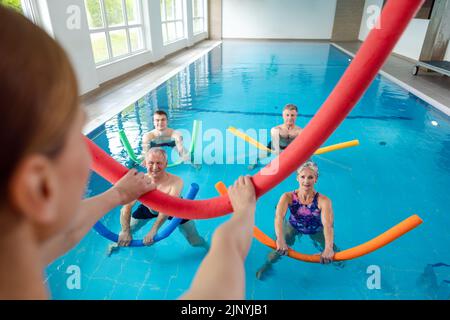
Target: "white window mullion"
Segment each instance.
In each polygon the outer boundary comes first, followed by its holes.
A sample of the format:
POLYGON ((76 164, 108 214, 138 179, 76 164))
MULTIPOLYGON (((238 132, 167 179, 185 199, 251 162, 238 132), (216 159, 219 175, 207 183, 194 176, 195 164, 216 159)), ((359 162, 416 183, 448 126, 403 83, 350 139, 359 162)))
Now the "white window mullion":
POLYGON ((186 31, 185 33, 186 29, 186 25, 185 27, 186 22, 184 20, 186 7, 185 9, 185 1, 181 1, 181 5, 182 9, 181 11, 182 15, 181 14, 182 20, 182 29, 183 35, 182 33, 182 38, 186 38, 187 36, 186 31))
POLYGON ((128 49, 128 53, 130 53, 132 52, 130 35, 128 23, 128 12, 127 12, 125 0, 122 0, 123 10, 124 18, 125 22, 125 26, 127 41, 128 49))
POLYGON ((142 1, 140 0, 138 2, 138 9, 140 17, 140 24, 139 26, 141 30, 142 39, 143 49, 145 50, 147 47, 146 37, 145 28, 143 27, 144 23, 144 18, 142 6, 142 1))
POLYGON ((24 15, 34 23, 38 25, 41 25, 40 17, 39 17, 36 4, 33 0, 21 0, 20 2, 24 15))
POLYGON ((104 19, 105 32, 107 45, 108 52, 109 56, 109 60, 112 60, 113 58, 111 42, 109 32, 109 28, 106 13, 104 2, 104 0, 101 0, 100 3, 101 10, 103 19, 104 19))
POLYGON ((164 16, 164 20, 163 22, 167 21, 167 10, 165 4, 165 0, 162 1, 163 7, 164 16))

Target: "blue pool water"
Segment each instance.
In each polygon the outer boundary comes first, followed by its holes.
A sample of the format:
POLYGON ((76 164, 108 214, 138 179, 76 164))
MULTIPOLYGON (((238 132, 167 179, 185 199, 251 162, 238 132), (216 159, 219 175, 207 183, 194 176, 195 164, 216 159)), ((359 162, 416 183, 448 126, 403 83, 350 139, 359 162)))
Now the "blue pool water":
MULTIPOLYGON (((448 193, 450 189, 450 123, 447 117, 385 78, 378 76, 346 120, 327 141, 325 145, 356 139, 360 140, 360 146, 330 153, 314 158, 321 170, 317 190, 332 199, 335 218, 335 241, 342 250, 365 242, 411 215, 419 214, 424 221, 422 225, 393 243, 369 255, 347 262, 343 268, 304 263, 288 258, 281 258, 264 281, 256 279, 255 274, 270 250, 254 240, 246 264, 246 298, 251 299, 447 299, 449 294, 450 267, 427 268, 428 264, 442 262, 450 264, 450 205, 448 193), (370 265, 380 270, 380 288, 370 289, 368 284, 370 265)), ((298 104, 300 113, 297 123, 304 128, 323 103, 349 64, 349 57, 332 46, 323 43, 227 41, 88 135, 101 147, 122 163, 128 164, 127 156, 120 143, 118 129, 125 130, 135 150, 139 152, 141 135, 152 128, 151 114, 159 107, 169 113, 171 127, 190 131, 194 119, 202 121, 202 133, 217 129, 216 134, 202 136, 203 153, 214 141, 220 145, 217 132, 224 136, 229 125, 244 129, 267 129, 281 122, 280 112, 286 103, 298 104)), ((151 247, 122 249, 110 257, 105 256, 109 242, 92 231, 72 250, 47 268, 47 283, 54 299, 176 299, 187 289, 205 253, 202 249, 191 247, 177 229, 169 238, 151 247), (78 266, 81 273, 81 287, 77 289, 67 285, 71 266, 78 266)), ((204 164, 199 172, 189 166, 179 166, 169 170, 185 179, 185 193, 190 182, 198 182, 200 189, 197 199, 206 199, 216 196, 214 185, 219 179, 230 185, 239 175, 248 173, 247 163, 238 164, 204 164)), ((273 236, 274 209, 280 195, 297 187, 294 175, 258 200, 256 224, 268 234, 273 236)), ((215 228, 229 217, 195 221, 199 231, 209 242, 215 228)), ((93 173, 86 193, 93 196, 107 189, 109 184, 93 173)), ((104 217, 103 222, 115 231, 119 230, 119 207, 104 217)), ((294 244, 294 249, 307 253, 317 253, 308 238, 303 238, 294 244)), ((224 143, 226 151, 245 161, 242 151, 235 151, 232 144, 224 143)), ((227 157, 219 152, 212 155, 218 160, 227 157)), ((135 236, 142 237, 148 229, 148 225, 135 236)), ((255 148, 247 148, 246 153, 255 153, 255 148)))

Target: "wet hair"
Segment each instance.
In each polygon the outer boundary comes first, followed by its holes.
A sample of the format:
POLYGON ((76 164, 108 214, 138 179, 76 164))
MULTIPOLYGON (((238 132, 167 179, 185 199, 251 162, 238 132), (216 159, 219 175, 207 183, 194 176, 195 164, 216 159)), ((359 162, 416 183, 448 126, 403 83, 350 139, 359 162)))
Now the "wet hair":
POLYGON ((162 110, 158 110, 154 112, 153 116, 156 115, 163 115, 167 118, 165 119, 168 119, 168 116, 166 112, 162 110))
POLYGON ((155 154, 157 153, 161 154, 164 158, 167 164, 168 160, 167 154, 165 150, 159 147, 151 147, 147 152, 145 156, 146 160, 151 154, 155 154))
POLYGON ((296 105, 292 104, 288 104, 283 108, 283 112, 285 110, 294 111, 298 112, 298 109, 296 105))
POLYGON ((316 178, 320 177, 319 176, 319 169, 316 163, 311 160, 308 160, 300 166, 297 170, 297 175, 300 174, 301 171, 307 168, 314 172, 316 174, 316 178))
POLYGON ((0 127, 0 147, 8 153, 0 157, 0 205, 9 201, 9 190, 10 180, 20 162, 27 156, 38 153, 46 156, 51 159, 57 157, 64 147, 69 129, 79 109, 78 87, 75 75, 68 58, 61 46, 44 31, 20 14, 12 10, 0 5, 0 99, 2 106, 2 123, 0 127))

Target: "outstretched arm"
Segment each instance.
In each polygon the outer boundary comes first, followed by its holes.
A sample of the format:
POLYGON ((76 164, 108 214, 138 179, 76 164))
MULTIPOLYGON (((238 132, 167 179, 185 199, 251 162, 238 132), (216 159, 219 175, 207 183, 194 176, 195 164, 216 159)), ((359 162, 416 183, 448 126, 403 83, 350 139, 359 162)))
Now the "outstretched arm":
POLYGON ((135 201, 125 205, 121 208, 120 214, 120 218, 121 230, 119 234, 118 245, 121 246, 129 246, 130 243, 132 239, 131 229, 130 225, 131 219, 131 212, 133 205, 137 202, 135 201))
POLYGON ((321 217, 324 230, 325 246, 324 250, 321 254, 321 263, 329 263, 333 261, 334 254, 335 254, 333 249, 334 243, 334 217, 331 200, 325 197, 321 202, 321 207, 322 213, 321 217))
POLYGON ((142 173, 138 173, 135 169, 131 169, 128 173, 123 176, 113 187, 100 195, 83 200, 79 210, 77 216, 67 229, 63 230, 58 237, 55 237, 50 243, 46 244, 44 260, 49 263, 72 248, 84 237, 97 221, 116 206, 128 203, 136 199, 145 193, 156 188, 151 182, 149 178, 142 173))
POLYGON ((183 141, 183 137, 179 131, 174 130, 171 137, 175 142, 176 144, 177 151, 181 159, 183 159, 183 161, 189 161, 189 155, 188 151, 184 148, 183 141))
POLYGON ((144 159, 145 157, 145 156, 149 149, 149 146, 151 142, 154 138, 154 135, 151 131, 143 136, 142 143, 142 149, 144 159))
POLYGON ((289 204, 292 200, 289 193, 284 193, 280 198, 276 208, 275 224, 276 242, 278 252, 283 255, 287 253, 288 249, 285 238, 283 230, 283 226, 286 213, 289 204))
POLYGON ((280 129, 277 127, 273 127, 270 132, 271 134, 271 138, 272 144, 271 144, 273 152, 276 154, 279 154, 280 152, 280 129))
POLYGON ((229 196, 234 212, 231 218, 219 227, 218 227, 213 236, 210 250, 200 266, 189 290, 181 299, 245 299, 245 272, 244 263, 250 247, 253 235, 254 215, 256 203, 255 192, 250 177, 240 177, 228 191, 229 196))

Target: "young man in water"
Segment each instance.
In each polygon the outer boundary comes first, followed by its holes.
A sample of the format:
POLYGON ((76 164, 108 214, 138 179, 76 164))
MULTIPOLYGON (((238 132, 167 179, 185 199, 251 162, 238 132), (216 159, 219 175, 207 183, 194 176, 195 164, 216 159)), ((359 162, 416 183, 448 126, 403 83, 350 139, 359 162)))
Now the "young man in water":
POLYGON ((153 116, 154 129, 147 133, 143 136, 142 145, 142 149, 145 156, 150 148, 155 147, 176 147, 179 155, 184 162, 189 161, 189 154, 183 146, 183 138, 181 134, 177 131, 168 127, 168 117, 166 112, 162 110, 156 110, 153 116))

